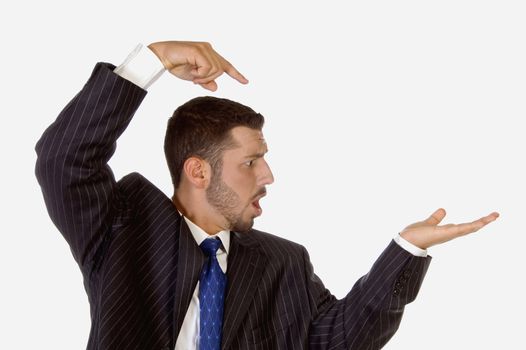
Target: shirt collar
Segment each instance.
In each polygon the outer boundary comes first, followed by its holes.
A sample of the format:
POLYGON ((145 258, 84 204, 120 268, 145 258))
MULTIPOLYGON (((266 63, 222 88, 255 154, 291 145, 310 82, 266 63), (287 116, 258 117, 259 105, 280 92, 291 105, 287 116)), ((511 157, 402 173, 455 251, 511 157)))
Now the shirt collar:
POLYGON ((218 237, 221 241, 223 247, 227 255, 229 251, 230 239, 230 231, 226 230, 221 231, 213 235, 208 234, 202 229, 185 216, 183 217, 187 224, 193 237, 199 246, 205 239, 213 237, 218 237))

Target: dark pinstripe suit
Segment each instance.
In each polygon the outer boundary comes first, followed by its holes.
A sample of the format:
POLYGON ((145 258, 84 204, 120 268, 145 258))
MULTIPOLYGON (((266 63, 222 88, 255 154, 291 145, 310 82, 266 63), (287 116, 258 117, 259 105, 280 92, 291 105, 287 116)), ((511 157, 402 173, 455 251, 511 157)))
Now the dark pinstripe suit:
MULTIPOLYGON (((116 182, 107 162, 114 152, 116 141, 128 124, 146 92, 114 73, 110 64, 98 64, 86 85, 45 132, 36 147, 38 155, 36 171, 50 216, 70 245, 73 254, 82 271, 91 309, 92 326, 87 349, 173 349, 204 260, 203 255, 169 198, 139 174, 133 173, 116 182)), ((233 232, 228 260, 228 282, 222 348, 230 349, 379 349, 388 341, 398 327, 405 305, 415 298, 431 259, 413 256, 392 242, 382 254, 367 275, 363 276, 344 299, 336 300, 313 272, 307 252, 302 246, 267 233, 254 230, 246 235, 233 232)))

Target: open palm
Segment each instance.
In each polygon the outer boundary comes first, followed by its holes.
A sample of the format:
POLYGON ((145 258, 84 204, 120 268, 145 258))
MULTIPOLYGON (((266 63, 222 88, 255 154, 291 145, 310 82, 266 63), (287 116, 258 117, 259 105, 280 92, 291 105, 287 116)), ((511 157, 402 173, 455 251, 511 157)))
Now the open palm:
POLYGON ((446 242, 458 237, 463 236, 475 232, 479 230, 488 224, 494 221, 499 217, 499 213, 495 212, 479 219, 468 223, 439 225, 446 215, 446 211, 441 208, 435 211, 430 217, 425 220, 407 226, 400 234, 400 236, 421 249, 426 249, 432 246, 446 242))

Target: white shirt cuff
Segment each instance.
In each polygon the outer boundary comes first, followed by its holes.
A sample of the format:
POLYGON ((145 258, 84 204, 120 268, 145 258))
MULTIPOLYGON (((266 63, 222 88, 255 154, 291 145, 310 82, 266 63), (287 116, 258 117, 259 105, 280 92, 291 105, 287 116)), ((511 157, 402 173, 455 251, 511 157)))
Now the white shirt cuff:
POLYGON ((419 248, 403 238, 398 234, 394 237, 394 241, 402 248, 410 253, 415 256, 422 257, 427 257, 427 250, 419 248))
POLYGON ((140 43, 128 56, 123 63, 114 69, 114 72, 124 78, 130 81, 136 85, 146 90, 163 74, 166 69, 159 59, 149 48, 145 47, 140 43))

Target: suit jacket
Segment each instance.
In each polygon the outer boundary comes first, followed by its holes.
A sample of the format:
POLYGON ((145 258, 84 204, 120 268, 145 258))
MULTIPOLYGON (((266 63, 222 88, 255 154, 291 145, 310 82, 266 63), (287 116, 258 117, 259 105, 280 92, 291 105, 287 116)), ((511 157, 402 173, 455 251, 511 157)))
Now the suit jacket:
MULTIPOLYGON (((100 350, 119 349, 173 349, 205 258, 170 199, 138 173, 133 173, 116 182, 107 163, 115 149, 117 139, 127 126, 145 95, 145 91, 114 73, 112 64, 99 63, 83 88, 64 109, 38 142, 36 172, 50 216, 67 241, 83 275, 85 288, 89 299, 92 324, 87 348, 100 350)), ((267 233, 254 230, 245 234, 233 232, 228 260, 228 284, 225 304, 222 349, 380 349, 398 328, 405 305, 416 297, 430 260, 413 256, 392 241, 380 256, 368 274, 359 279, 346 297, 339 301, 331 294, 313 272, 307 251, 300 245, 267 233)))

